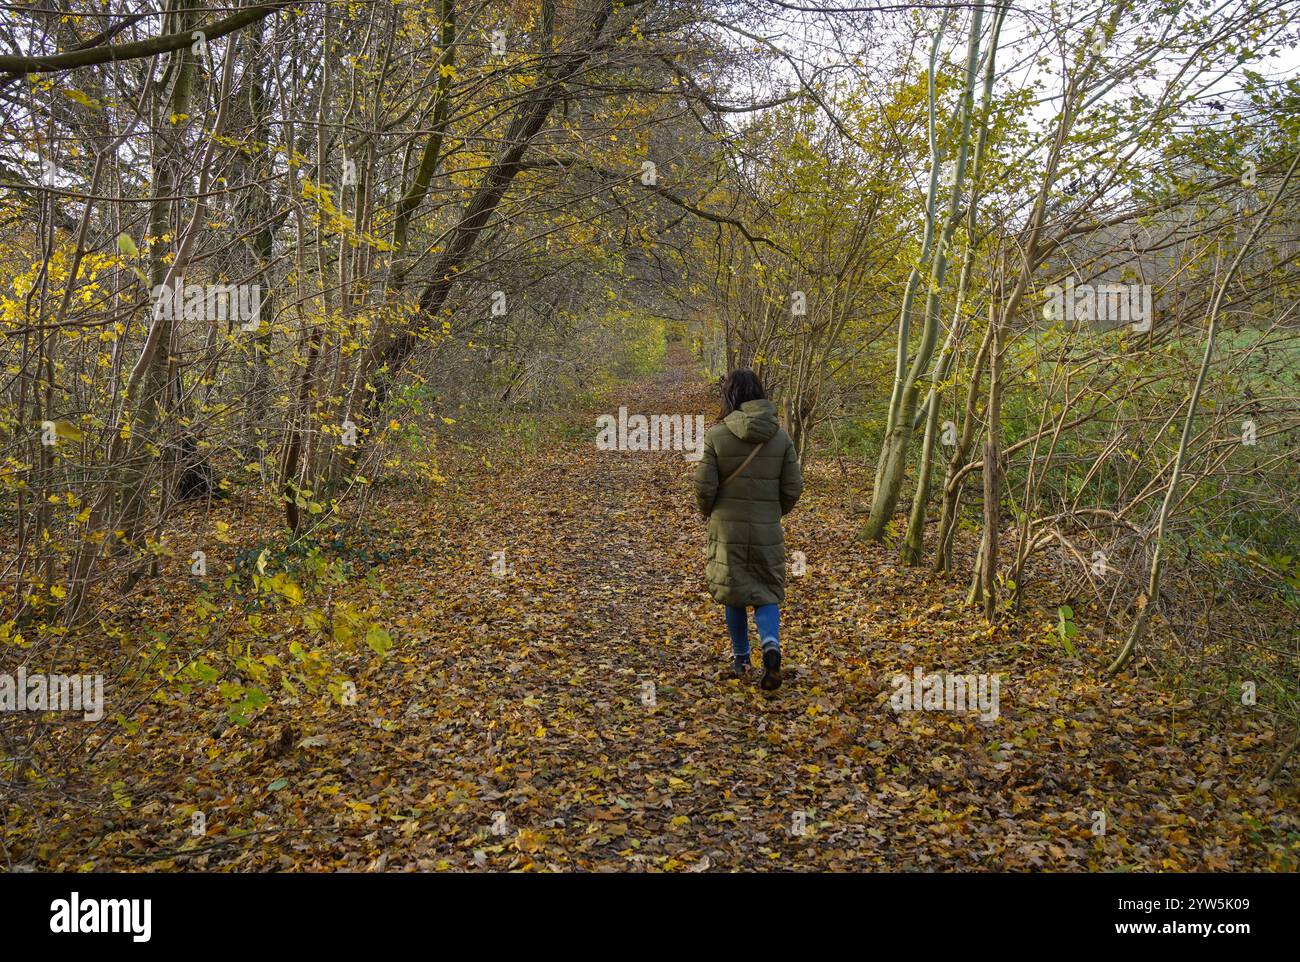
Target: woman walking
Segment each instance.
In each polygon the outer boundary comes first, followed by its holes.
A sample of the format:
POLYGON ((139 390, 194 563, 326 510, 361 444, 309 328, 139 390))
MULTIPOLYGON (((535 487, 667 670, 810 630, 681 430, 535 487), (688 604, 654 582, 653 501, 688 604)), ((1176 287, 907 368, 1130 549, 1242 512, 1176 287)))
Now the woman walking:
POLYGON ((802 491, 802 476, 791 439, 777 422, 775 406, 769 401, 758 377, 751 370, 735 370, 722 380, 721 422, 706 432, 703 456, 696 469, 695 482, 698 507, 709 520, 706 576, 713 599, 726 607, 726 621, 732 644, 732 662, 727 676, 744 679, 751 664, 747 609, 752 608, 762 650, 761 688, 770 692, 780 686, 779 606, 784 600, 785 570, 784 540, 780 519, 794 507, 802 491))

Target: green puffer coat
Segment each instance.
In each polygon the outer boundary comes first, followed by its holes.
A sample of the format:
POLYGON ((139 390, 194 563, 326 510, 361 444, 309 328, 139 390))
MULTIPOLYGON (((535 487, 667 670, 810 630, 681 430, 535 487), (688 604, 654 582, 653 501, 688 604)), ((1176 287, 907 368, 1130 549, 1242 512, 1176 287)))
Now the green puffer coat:
POLYGON ((781 517, 792 509, 803 491, 801 473, 790 436, 777 424, 775 408, 769 400, 748 401, 706 433, 702 458, 694 473, 697 501, 701 512, 709 518, 706 576, 712 597, 720 604, 735 606, 758 606, 783 602, 785 583, 785 556, 781 517), (718 485, 742 464, 756 444, 765 445, 739 476, 720 491, 718 485))

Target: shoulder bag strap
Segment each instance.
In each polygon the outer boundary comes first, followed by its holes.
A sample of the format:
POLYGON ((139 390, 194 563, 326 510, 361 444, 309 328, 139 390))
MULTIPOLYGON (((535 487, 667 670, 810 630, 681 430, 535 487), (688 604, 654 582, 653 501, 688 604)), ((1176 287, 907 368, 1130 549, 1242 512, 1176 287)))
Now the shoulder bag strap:
POLYGON ((749 454, 739 467, 724 479, 719 487, 724 487, 741 474, 746 469, 762 448, 766 445, 766 441, 755 445, 749 454))

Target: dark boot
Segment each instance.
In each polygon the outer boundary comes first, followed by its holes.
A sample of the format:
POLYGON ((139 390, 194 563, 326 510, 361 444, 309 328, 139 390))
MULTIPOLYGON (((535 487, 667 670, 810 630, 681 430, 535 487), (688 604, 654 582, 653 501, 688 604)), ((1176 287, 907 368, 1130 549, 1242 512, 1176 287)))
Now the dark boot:
POLYGON ((781 666, 781 654, 778 644, 764 644, 762 653, 763 667, 763 673, 760 680, 760 688, 765 691, 774 691, 780 687, 781 683, 780 670, 781 666))

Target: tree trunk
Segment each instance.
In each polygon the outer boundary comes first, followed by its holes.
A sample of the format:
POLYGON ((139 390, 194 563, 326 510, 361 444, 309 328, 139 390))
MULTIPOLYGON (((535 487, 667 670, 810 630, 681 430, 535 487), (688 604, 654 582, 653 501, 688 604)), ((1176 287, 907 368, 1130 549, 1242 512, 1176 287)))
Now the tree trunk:
MULTIPOLYGON (((919 393, 918 383, 930 362, 938 339, 940 301, 948 264, 948 249, 958 221, 971 130, 983 11, 981 2, 973 10, 967 49, 965 83, 960 110, 958 148, 954 175, 946 215, 930 263, 922 339, 910 368, 900 365, 903 381, 896 383, 870 511, 864 534, 869 539, 880 541, 892 516, 902 487, 919 393)), ((909 326, 905 312, 899 325, 899 360, 906 360, 909 326)), ((937 184, 937 155, 932 145, 931 197, 937 184)), ((928 207, 929 220, 934 221, 932 202, 928 207)), ((905 301, 904 312, 910 311, 910 304, 905 301)))
POLYGON ((952 329, 938 361, 924 409, 926 424, 917 484, 902 553, 902 560, 909 565, 919 564, 922 558, 924 530, 929 501, 934 449, 934 436, 938 426, 939 384, 946 379, 964 328, 963 312, 977 245, 976 218, 988 132, 1000 31, 1007 8, 1001 7, 995 16, 986 57, 981 100, 981 119, 972 166, 971 194, 966 213, 966 244, 956 292, 952 329))
POLYGON ((1004 322, 990 304, 990 323, 994 330, 990 358, 990 381, 986 439, 984 447, 983 494, 984 535, 978 573, 980 584, 980 594, 986 619, 992 624, 995 619, 998 596, 996 579, 999 541, 1000 475, 1001 471, 1000 458, 1001 436, 1000 410, 1003 387, 1003 356, 1005 336, 1004 322))

